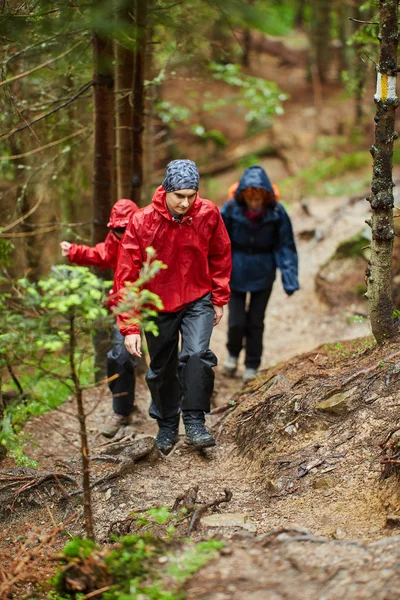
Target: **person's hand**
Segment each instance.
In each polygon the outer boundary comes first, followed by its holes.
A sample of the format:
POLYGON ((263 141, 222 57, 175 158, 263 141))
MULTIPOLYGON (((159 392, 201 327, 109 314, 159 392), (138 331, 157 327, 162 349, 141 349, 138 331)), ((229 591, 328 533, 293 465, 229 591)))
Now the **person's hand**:
POLYGON ((66 241, 62 241, 60 244, 61 250, 62 252, 62 256, 67 256, 69 255, 69 251, 72 244, 66 241))
POLYGON ((218 325, 223 315, 223 306, 219 306, 213 305, 214 313, 214 326, 218 325))
POLYGON ((125 337, 124 344, 129 353, 135 356, 140 357, 142 356, 141 347, 141 335, 139 334, 130 334, 125 337))

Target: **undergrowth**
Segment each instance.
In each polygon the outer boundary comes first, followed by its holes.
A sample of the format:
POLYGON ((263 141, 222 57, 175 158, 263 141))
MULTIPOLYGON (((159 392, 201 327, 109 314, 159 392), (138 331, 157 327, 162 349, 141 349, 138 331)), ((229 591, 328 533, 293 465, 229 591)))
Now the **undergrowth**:
MULTIPOLYGON (((35 462, 25 454, 25 447, 27 443, 34 444, 34 440, 30 439, 30 436, 23 431, 25 424, 33 417, 38 417, 61 406, 71 395, 71 390, 59 379, 45 376, 42 371, 32 369, 30 373, 26 372, 19 377, 19 382, 24 392, 23 396, 17 394, 6 406, 0 429, 0 444, 6 447, 10 456, 14 458, 19 466, 37 466, 35 462)), ((94 367, 92 354, 83 357, 79 365, 81 381, 84 386, 91 385, 94 380, 94 367)), ((5 382, 5 389, 18 391, 12 382, 5 382)), ((70 380, 66 379, 67 385, 70 380)), ((43 368, 47 367, 44 363, 43 368)))
POLYGON ((170 525, 182 519, 182 510, 172 514, 166 506, 159 509, 151 509, 140 515, 135 521, 135 527, 142 529, 141 533, 127 535, 115 540, 112 546, 98 546, 91 540, 77 537, 67 543, 60 558, 62 567, 52 583, 52 590, 45 596, 47 600, 81 600, 100 589, 104 592, 95 595, 103 600, 185 600, 184 585, 187 580, 202 567, 217 556, 224 544, 221 540, 213 539, 196 543, 189 539, 178 537, 170 525), (158 534, 157 525, 164 525, 166 536, 158 534), (143 530, 154 524, 154 529, 143 530))

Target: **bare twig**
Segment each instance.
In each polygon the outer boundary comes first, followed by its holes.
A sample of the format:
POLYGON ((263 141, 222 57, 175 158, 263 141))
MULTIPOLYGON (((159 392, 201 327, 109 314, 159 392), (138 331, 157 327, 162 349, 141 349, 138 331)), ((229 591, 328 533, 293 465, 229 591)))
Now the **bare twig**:
POLYGON ((33 73, 49 65, 62 58, 71 52, 76 48, 83 43, 82 39, 73 46, 59 55, 44 62, 29 70, 2 81, 0 81, 0 88, 4 85, 20 79, 33 73))
POLYGON ((348 19, 354 22, 362 24, 368 24, 379 25, 379 22, 366 21, 357 19, 350 17, 348 17, 348 19))
POLYGON ((6 161, 15 160, 28 157, 49 148, 53 147, 62 143, 67 140, 77 136, 84 132, 89 128, 84 127, 69 135, 35 149, 19 154, 8 156, 0 156, 0 161, 6 161))
POLYGON ((207 511, 210 508, 216 507, 223 503, 227 503, 231 501, 232 497, 232 493, 230 489, 225 488, 224 493, 224 497, 215 499, 214 501, 205 504, 195 510, 192 516, 189 526, 187 535, 190 537, 191 533, 196 529, 202 517, 207 511))
POLYGON ((17 132, 21 131, 29 127, 47 117, 55 113, 64 108, 70 104, 85 93, 94 83, 93 81, 90 81, 76 94, 55 108, 40 116, 26 124, 18 127, 14 128, 5 134, 0 136, 0 140, 6 140, 17 132))

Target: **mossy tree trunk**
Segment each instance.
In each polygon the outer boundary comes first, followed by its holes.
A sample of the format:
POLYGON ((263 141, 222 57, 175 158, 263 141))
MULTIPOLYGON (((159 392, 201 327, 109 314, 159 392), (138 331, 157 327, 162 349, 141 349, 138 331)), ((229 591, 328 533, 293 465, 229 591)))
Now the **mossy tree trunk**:
POLYGON ((375 122, 375 140, 370 150, 373 158, 373 175, 371 189, 371 195, 367 198, 371 206, 372 214, 369 223, 372 229, 371 256, 366 275, 367 285, 367 294, 372 330, 379 345, 389 340, 398 340, 399 331, 397 322, 393 318, 392 279, 392 258, 394 241, 393 198, 392 162, 393 142, 399 136, 395 130, 395 111, 399 103, 396 92, 398 33, 398 0, 379 0, 379 29, 380 53, 377 77, 377 90, 375 96, 376 109, 375 122))

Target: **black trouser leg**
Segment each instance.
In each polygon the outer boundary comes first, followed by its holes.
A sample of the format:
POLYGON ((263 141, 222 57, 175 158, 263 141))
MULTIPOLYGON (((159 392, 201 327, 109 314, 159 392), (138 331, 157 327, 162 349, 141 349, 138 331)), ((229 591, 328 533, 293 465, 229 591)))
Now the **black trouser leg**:
POLYGON ((135 357, 131 355, 125 347, 123 337, 116 326, 113 327, 113 345, 111 349, 107 354, 107 377, 111 379, 114 375, 118 375, 118 377, 110 381, 108 385, 113 397, 113 409, 116 414, 123 416, 129 416, 132 412, 134 403, 135 385, 135 366, 136 362, 135 357))
POLYGON ((178 376, 178 350, 179 332, 181 317, 181 311, 174 313, 160 313, 155 320, 158 330, 158 337, 146 332, 146 337, 150 359, 150 365, 146 380, 151 393, 152 400, 149 412, 151 417, 166 422, 175 420, 180 411, 180 386, 178 376))
POLYGON ((214 321, 214 311, 211 300, 211 295, 207 294, 184 309, 181 325, 182 345, 179 358, 181 373, 182 397, 182 411, 199 411, 210 412, 210 400, 214 383, 214 373, 213 368, 217 363, 216 357, 209 347, 214 321))
POLYGON ((227 348, 230 355, 234 357, 238 357, 243 347, 246 333, 246 325, 247 323, 245 305, 246 307, 246 293, 237 292, 232 290, 229 303, 228 330, 227 348))
POLYGON ((245 367, 257 369, 261 362, 263 347, 264 317, 269 298, 272 290, 272 285, 270 288, 256 292, 251 293, 249 308, 247 314, 246 341, 246 350, 245 367))

